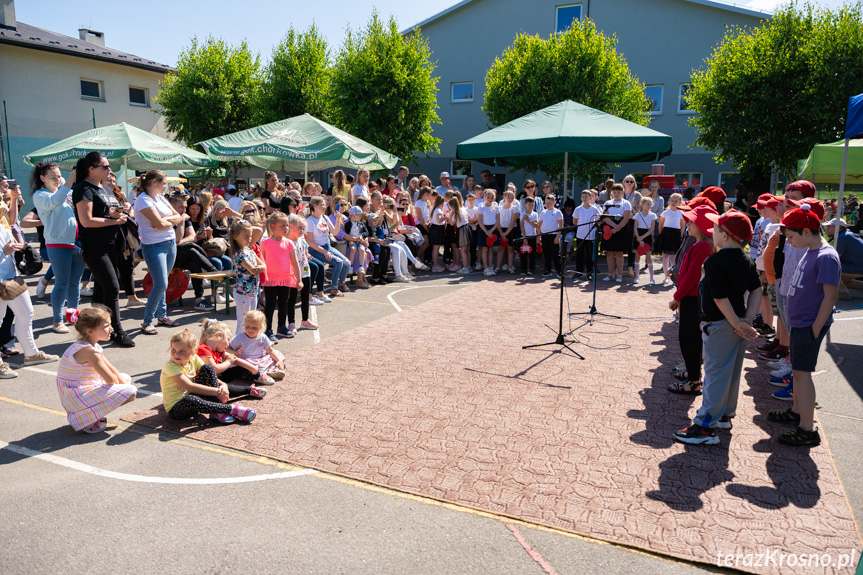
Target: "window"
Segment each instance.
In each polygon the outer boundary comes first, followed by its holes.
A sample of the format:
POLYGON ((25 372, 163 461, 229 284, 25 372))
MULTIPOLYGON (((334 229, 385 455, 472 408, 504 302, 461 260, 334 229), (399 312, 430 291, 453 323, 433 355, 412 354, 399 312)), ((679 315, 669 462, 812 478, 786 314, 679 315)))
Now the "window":
POLYGON ((687 96, 688 92, 692 85, 688 83, 682 83, 679 88, 678 109, 678 113, 694 113, 691 109, 687 101, 687 96))
POLYGON ((662 114, 663 85, 647 85, 644 89, 645 95, 650 102, 651 106, 649 110, 651 115, 658 115, 662 114))
POLYGON ((702 177, 702 173, 688 173, 675 172, 675 188, 681 188, 692 187, 699 188, 701 185, 702 177))
POLYGON ((474 98, 474 87, 473 82, 460 82, 451 84, 451 103, 468 102, 472 102, 474 98))
POLYGON ((93 80, 80 79, 81 89, 81 98, 91 100, 103 100, 102 82, 93 80))
POLYGON ((740 182, 740 177, 738 172, 719 172, 718 186, 724 190, 728 199, 732 200, 736 200, 736 194, 735 189, 740 182))
POLYGON ((472 165, 472 161, 458 160, 451 160, 450 165, 451 182, 454 187, 459 188, 463 188, 466 180, 466 176, 471 173, 472 165))
POLYGON ((559 33, 564 32, 571 26, 573 22, 578 22, 581 18, 581 12, 582 8, 581 4, 571 4, 565 5, 556 6, 555 21, 555 31, 559 33))
POLYGON ((136 106, 149 107, 148 89, 144 88, 129 86, 129 101, 130 105, 136 106))

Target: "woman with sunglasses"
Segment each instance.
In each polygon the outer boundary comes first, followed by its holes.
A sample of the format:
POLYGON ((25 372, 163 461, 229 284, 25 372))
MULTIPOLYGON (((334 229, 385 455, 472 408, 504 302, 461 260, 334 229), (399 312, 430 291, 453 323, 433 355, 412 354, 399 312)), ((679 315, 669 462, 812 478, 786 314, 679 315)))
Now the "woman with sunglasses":
POLYGON ((110 167, 105 156, 98 152, 91 152, 77 162, 76 169, 76 181, 72 196, 78 227, 78 238, 81 245, 83 258, 90 270, 95 283, 92 301, 106 306, 110 310, 113 332, 111 340, 122 346, 132 347, 136 344, 125 332, 120 321, 119 294, 120 288, 116 271, 125 241, 120 227, 128 218, 114 194, 100 185, 108 175, 110 167))
MULTIPOLYGON (((626 201, 637 211, 641 203, 642 195, 637 189, 637 183, 635 178, 632 174, 628 174, 623 180, 624 191, 622 199, 626 201)), ((634 278, 635 252, 635 243, 633 240, 626 251, 627 257, 627 277, 634 278)), ((634 238, 635 223, 635 219, 630 219, 628 223, 630 238, 634 238)))
MULTIPOLYGON (((534 212, 540 214, 544 209, 544 203, 542 199, 543 196, 537 196, 537 184, 533 180, 529 179, 523 183, 523 190, 519 193, 517 198, 520 208, 520 214, 524 216, 524 198, 528 197, 533 198, 535 203, 534 212)), ((550 183, 546 182, 543 187, 548 186, 548 190, 543 194, 551 193, 550 183)))

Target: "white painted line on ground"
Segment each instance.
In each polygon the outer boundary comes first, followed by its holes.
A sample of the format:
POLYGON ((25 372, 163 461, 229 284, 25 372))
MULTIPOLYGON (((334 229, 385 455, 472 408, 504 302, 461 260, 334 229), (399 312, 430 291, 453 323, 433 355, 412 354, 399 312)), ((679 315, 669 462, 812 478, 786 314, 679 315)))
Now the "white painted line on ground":
MULTIPOLYGON (((310 319, 313 324, 318 325, 318 319, 316 310, 316 306, 311 306, 310 313, 310 319)), ((313 330, 313 341, 315 344, 320 343, 321 339, 320 338, 320 329, 315 329, 317 330, 313 330)))
POLYGON ((289 478, 313 474, 318 472, 312 469, 306 469, 262 475, 222 478, 175 478, 146 476, 109 471, 79 462, 0 441, 0 448, 22 455, 78 471, 107 478, 133 482, 182 485, 216 485, 244 483, 289 478))
POLYGON ((840 317, 838 318, 834 317, 834 321, 858 321, 863 320, 863 316, 860 316, 856 317, 840 317))
POLYGON ((453 285, 437 284, 439 285, 419 286, 414 286, 398 289, 388 294, 387 298, 394 307, 398 313, 404 311, 395 301, 393 298, 394 295, 400 292, 417 289, 429 288, 456 287, 461 287, 461 285, 453 285))
MULTIPOLYGON (((33 367, 22 367, 22 369, 56 377, 57 376, 57 372, 41 369, 33 367)), ((149 391, 138 387, 138 393, 151 396, 157 397, 161 397, 163 396, 161 392, 155 392, 149 391)))

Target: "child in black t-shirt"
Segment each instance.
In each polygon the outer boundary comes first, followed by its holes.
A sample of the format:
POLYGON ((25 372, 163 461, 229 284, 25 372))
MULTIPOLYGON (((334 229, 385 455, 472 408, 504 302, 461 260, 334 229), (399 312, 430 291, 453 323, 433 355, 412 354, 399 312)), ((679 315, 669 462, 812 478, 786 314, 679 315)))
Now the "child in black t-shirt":
POLYGON ((704 275, 699 286, 703 340, 704 381, 702 403, 690 427, 679 430, 673 434, 676 440, 691 444, 718 444, 719 440, 713 429, 732 429, 731 419, 735 416, 746 341, 758 338, 758 332, 750 325, 759 309, 762 289, 760 279, 753 261, 742 250, 743 245, 751 240, 753 231, 750 219, 740 211, 732 210, 722 215, 708 214, 708 218, 716 223, 713 229, 714 246, 718 251, 707 258, 704 264, 704 275), (748 291, 748 298, 744 302, 744 296, 748 291))
POLYGON ((368 228, 363 220, 365 215, 362 209, 358 206, 353 206, 349 211, 349 221, 345 222, 344 227, 346 240, 354 245, 354 248, 350 251, 355 252, 356 261, 354 255, 349 256, 351 263, 358 265, 357 272, 357 286, 363 288, 367 288, 371 286, 366 279, 366 270, 370 267, 371 261, 371 253, 368 239, 370 234, 368 228))

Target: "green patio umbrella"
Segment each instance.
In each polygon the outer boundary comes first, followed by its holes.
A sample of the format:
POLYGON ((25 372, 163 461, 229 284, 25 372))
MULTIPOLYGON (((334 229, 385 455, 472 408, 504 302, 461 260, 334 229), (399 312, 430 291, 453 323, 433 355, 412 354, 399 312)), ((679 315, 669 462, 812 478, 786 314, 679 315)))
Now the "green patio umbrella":
MULTIPOLYGON (((839 183, 841 176, 845 143, 844 139, 836 142, 824 144, 816 144, 807 158, 798 163, 799 178, 808 180, 814 183, 839 183)), ((863 183, 863 139, 849 140, 849 144, 845 181, 851 183, 863 183)))
POLYGON ((393 168, 398 161, 397 157, 308 114, 298 116, 207 140, 199 143, 211 158, 222 161, 242 160, 261 168, 281 171, 292 170, 307 172, 342 166, 380 170, 393 168))
POLYGON ((564 181, 567 182, 568 162, 634 162, 655 161, 672 153, 672 137, 570 100, 559 103, 526 115, 458 144, 456 155, 461 160, 474 160, 491 165, 512 166, 564 163, 564 181))
POLYGON ((92 151, 98 151, 104 154, 115 171, 121 166, 134 170, 144 171, 152 169, 175 170, 192 167, 199 168, 216 168, 219 163, 192 149, 124 123, 114 125, 92 129, 60 141, 24 156, 25 162, 33 166, 38 162, 56 162, 64 171, 73 168, 79 159, 92 151))

